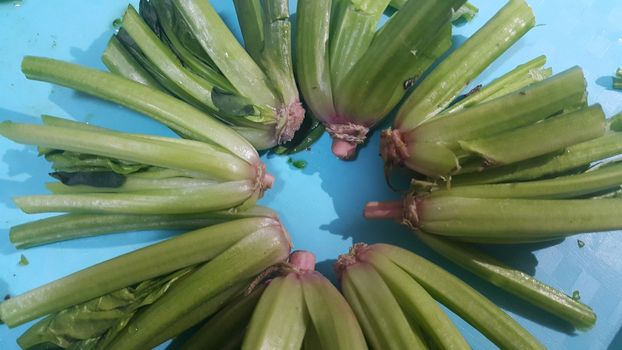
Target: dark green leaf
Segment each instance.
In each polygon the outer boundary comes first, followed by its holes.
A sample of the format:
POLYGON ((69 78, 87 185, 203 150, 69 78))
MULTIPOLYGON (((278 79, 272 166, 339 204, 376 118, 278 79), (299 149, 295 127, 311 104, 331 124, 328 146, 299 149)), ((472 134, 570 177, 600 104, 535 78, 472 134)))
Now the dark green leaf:
POLYGON ((57 179, 67 186, 71 186, 84 185, 103 188, 117 188, 121 186, 125 183, 126 178, 124 175, 118 174, 112 171, 98 171, 94 172, 54 172, 49 175, 57 179))

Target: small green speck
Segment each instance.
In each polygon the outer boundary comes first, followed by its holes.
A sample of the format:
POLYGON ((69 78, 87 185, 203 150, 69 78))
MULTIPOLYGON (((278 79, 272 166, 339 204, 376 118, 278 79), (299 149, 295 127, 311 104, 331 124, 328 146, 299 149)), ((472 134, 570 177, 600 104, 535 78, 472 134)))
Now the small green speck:
POLYGON ((293 160, 292 158, 288 158, 288 159, 287 163, 298 169, 304 169, 307 165, 308 164, 307 161, 303 160, 293 160))
POLYGON ((25 266, 29 264, 29 262, 27 258, 22 254, 21 254, 19 262, 20 267, 21 266, 25 266))
POLYGON ((112 23, 113 28, 117 29, 121 27, 122 23, 122 19, 120 18, 116 18, 112 23))
POLYGON ((578 290, 574 290, 576 291, 573 291, 572 295, 572 299, 576 300, 576 301, 580 300, 581 296, 580 298, 580 292, 578 290))
POLYGON ((579 248, 583 248, 585 245, 586 244, 582 241, 581 240, 577 240, 577 244, 579 248))

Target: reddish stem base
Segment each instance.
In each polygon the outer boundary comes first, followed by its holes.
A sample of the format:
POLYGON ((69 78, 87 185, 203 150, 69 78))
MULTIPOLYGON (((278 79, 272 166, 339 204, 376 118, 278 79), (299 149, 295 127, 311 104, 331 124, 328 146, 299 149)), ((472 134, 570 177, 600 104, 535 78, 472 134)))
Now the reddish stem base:
POLYGON ((332 152, 339 158, 343 160, 347 160, 352 158, 356 153, 357 144, 350 142, 334 138, 332 146, 332 152))
POLYGON ((401 201, 391 201, 387 202, 371 202, 367 203, 364 209, 364 217, 368 219, 401 219, 404 213, 403 202, 401 201))

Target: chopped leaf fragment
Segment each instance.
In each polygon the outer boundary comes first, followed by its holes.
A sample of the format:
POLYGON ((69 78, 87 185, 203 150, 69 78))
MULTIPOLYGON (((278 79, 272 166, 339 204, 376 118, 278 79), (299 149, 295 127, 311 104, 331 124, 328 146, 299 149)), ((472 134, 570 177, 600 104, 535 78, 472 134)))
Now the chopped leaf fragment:
POLYGON ((580 296, 580 292, 578 290, 574 290, 576 291, 573 291, 572 297, 573 299, 579 301, 581 297, 580 296))
POLYGON ((577 240, 577 244, 579 248, 583 248, 585 245, 585 243, 581 240, 577 240))
POLYGON ((29 263, 28 259, 24 256, 26 255, 21 254, 20 259, 18 264, 21 266, 27 266, 29 263))

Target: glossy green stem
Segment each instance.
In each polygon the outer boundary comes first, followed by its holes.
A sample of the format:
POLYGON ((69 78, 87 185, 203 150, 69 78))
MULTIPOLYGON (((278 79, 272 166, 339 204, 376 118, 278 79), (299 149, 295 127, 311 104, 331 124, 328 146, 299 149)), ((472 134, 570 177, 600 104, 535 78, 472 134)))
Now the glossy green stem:
POLYGON ((578 105, 585 105, 586 93, 586 85, 582 70, 577 66, 550 78, 534 84, 526 88, 496 99, 472 107, 423 124, 407 133, 407 138, 419 142, 430 142, 441 143, 453 149, 459 148, 458 141, 486 137, 528 125, 544 119, 571 106, 578 105))
POLYGON ((173 0, 173 3, 204 50, 224 75, 242 96, 249 98, 255 104, 275 107, 279 105, 275 96, 269 79, 243 48, 208 1, 188 0, 173 0))
POLYGON ((45 195, 38 195, 14 197, 15 204, 22 210, 27 213, 61 212, 76 213, 137 214, 144 215, 184 214, 202 213, 212 211, 224 210, 244 205, 250 205, 254 203, 255 186, 249 181, 232 181, 199 188, 181 188, 129 193, 88 193, 45 195))
POLYGON ((388 286, 373 266, 365 262, 357 262, 345 268, 341 276, 342 291, 360 321, 364 332, 371 346, 376 349, 427 349, 424 341, 411 327, 398 302, 388 286))
POLYGON ((527 240, 535 241, 544 241, 578 233, 606 231, 616 230, 622 228, 622 218, 617 214, 622 208, 622 200, 614 199, 574 200, 546 200, 491 198, 467 198, 448 196, 432 196, 417 201, 418 228, 425 232, 471 242, 485 242, 488 238, 503 243, 523 242, 527 240))
POLYGON ((531 9, 524 0, 511 0, 500 10, 481 28, 437 66, 425 79, 406 100, 400 108, 394 123, 395 128, 407 130, 415 127, 446 108, 462 90, 494 61, 535 25, 535 18, 531 9))
POLYGON ((112 214, 66 214, 42 219, 11 227, 9 234, 10 241, 16 248, 21 249, 62 241, 111 233, 152 230, 171 229, 196 229, 239 219, 257 217, 276 218, 276 214, 268 208, 258 206, 244 211, 232 211, 214 212, 185 215, 134 215, 112 214))
POLYGON ((331 77, 329 41, 332 0, 300 0, 297 4, 296 47, 296 66, 297 80, 302 94, 307 105, 315 116, 323 122, 336 115, 333 102, 333 95, 331 77))
POLYGON ((53 126, 49 125, 19 124, 6 121, 0 124, 0 135, 22 144, 29 144, 49 148, 96 155, 144 164, 203 173, 207 176, 216 180, 240 180, 252 178, 254 171, 248 163, 232 154, 221 149, 204 143, 193 141, 159 137, 135 135, 101 129, 96 131, 85 128, 53 126))
MULTIPOLYGON (((289 238, 282 227, 278 226, 260 228, 251 234, 243 238, 203 266, 187 278, 181 281, 171 290, 140 314, 136 316, 112 342, 108 348, 115 349, 138 349, 152 347, 156 345, 153 339, 173 325, 182 317, 238 282, 245 281, 250 279, 272 265, 280 262, 287 258, 291 245, 289 238)), ((212 316, 206 313, 205 317, 212 316)))
POLYGON ((575 145, 569 147, 561 153, 544 156, 496 168, 487 169, 485 171, 456 176, 452 178, 452 184, 459 185, 511 182, 530 180, 556 175, 575 170, 579 168, 589 166, 591 163, 617 155, 622 152, 622 133, 618 132, 608 132, 602 137, 575 145))
POLYGON ((192 335, 187 341, 183 343, 182 350, 206 349, 228 349, 231 343, 236 343, 238 349, 240 348, 248 323, 252 316, 254 310, 266 286, 267 285, 262 283, 253 289, 249 295, 243 295, 239 297, 211 318, 192 335))
POLYGON ((622 182, 622 163, 612 163, 614 164, 604 166, 579 174, 555 177, 550 179, 501 184, 492 184, 457 186, 453 186, 448 189, 444 189, 434 192, 434 196, 445 195, 460 197, 489 198, 520 198, 543 199, 560 199, 575 198, 600 192, 606 190, 618 188, 622 182))
POLYGON ((266 349, 273 349, 296 350, 301 348, 308 323, 308 315, 304 303, 301 281, 295 272, 272 279, 262 295, 251 317, 241 348, 243 350, 266 349))
MULTIPOLYGON (((344 349, 363 350, 367 348, 364 336, 360 326, 356 319, 355 315, 342 294, 323 276, 318 272, 309 272, 301 275, 303 291, 305 302, 310 318, 313 330, 317 336, 320 348, 327 350, 337 350, 344 349)), ((308 329, 307 334, 312 331, 308 329)))
POLYGON ((248 287, 250 280, 241 280, 216 295, 188 312, 182 317, 178 319, 163 331, 153 337, 146 348, 154 348, 166 341, 174 338, 218 312, 230 303, 248 287))
POLYGON ((181 188, 201 188, 218 183, 210 180, 181 177, 177 177, 162 179, 151 179, 132 176, 131 174, 126 176, 123 184, 118 187, 97 187, 85 185, 65 185, 60 182, 56 182, 46 183, 46 188, 54 194, 67 194, 90 193, 126 193, 152 191, 181 188))
POLYGON ((417 237, 436 252, 463 268, 504 290, 570 323, 580 330, 590 329, 596 323, 596 315, 590 307, 576 300, 562 292, 542 282, 527 274, 512 268, 466 244, 452 242, 443 238, 417 231, 417 237))
POLYGON ((252 145, 237 133, 217 120, 172 96, 144 85, 115 75, 69 63, 45 58, 26 56, 22 62, 22 70, 29 79, 45 81, 61 85, 117 103, 149 116, 163 123, 176 131, 196 140, 217 145, 249 162, 258 162, 258 155, 252 145))
POLYGON ((391 110, 404 94, 404 75, 422 53, 424 48, 428 46, 443 27, 448 25, 453 7, 462 4, 465 0, 453 0, 444 2, 410 1, 399 11, 392 18, 374 40, 368 49, 343 79, 336 90, 335 103, 340 114, 362 125, 371 126, 384 117, 391 110))
POLYGON ((502 349, 514 349, 518 350, 531 349, 546 349, 539 341, 507 314, 485 297, 461 280, 427 260, 399 247, 385 244, 376 244, 369 247, 373 252, 384 255, 407 272, 433 297, 473 326, 502 349))
POLYGON ((300 101, 293 71, 292 52, 292 45, 291 41, 292 37, 291 24, 289 18, 289 0, 263 0, 264 22, 264 44, 260 60, 258 62, 263 68, 265 73, 270 79, 275 90, 279 93, 282 103, 287 106, 291 103, 300 101))
POLYGON ((253 218, 234 221, 190 232, 109 260, 85 269, 0 303, 0 319, 11 328, 37 318, 92 299, 130 285, 212 259, 243 238, 265 227, 279 227, 279 223, 273 219, 261 218, 253 218))
POLYGON ((547 119, 541 122, 517 129, 498 134, 491 137, 458 142, 462 149, 484 159, 487 165, 503 165, 513 163, 558 151, 579 143, 588 141, 602 136, 605 132, 605 115, 599 104, 590 107, 547 119))
POLYGON ((264 45, 264 33, 263 14, 261 5, 261 1, 249 0, 233 0, 237 16, 244 42, 245 49, 256 62, 259 62, 264 45))
POLYGON ((450 106, 436 117, 441 117, 449 113, 455 112, 495 98, 500 97, 517 90, 522 89, 531 84, 545 79, 551 76, 552 72, 551 68, 543 68, 546 63, 546 56, 542 55, 537 57, 532 60, 520 65, 476 91, 471 92, 462 100, 450 106))
POLYGON ((388 5, 389 0, 365 0, 361 1, 345 0, 338 0, 334 6, 335 12, 332 16, 331 21, 332 28, 331 29, 330 52, 332 86, 338 86, 344 77, 363 55, 369 47, 376 33, 376 29, 379 21, 384 11, 388 5))
POLYGON ((161 89, 161 86, 155 78, 137 62, 135 58, 130 54, 114 35, 110 40, 102 56, 102 61, 109 71, 115 74, 157 89, 161 89))
POLYGON ((128 33, 135 43, 140 49, 141 53, 157 68, 159 74, 156 76, 162 76, 168 83, 160 81, 163 85, 168 86, 172 84, 176 87, 174 91, 182 90, 183 94, 181 97, 185 100, 190 99, 190 103, 194 105, 207 107, 209 111, 214 111, 217 109, 212 101, 211 92, 215 86, 185 68, 173 51, 158 38, 140 16, 133 6, 129 5, 123 17, 122 28, 128 33))
POLYGON ((402 308, 431 339, 436 346, 441 349, 470 349, 469 345, 449 318, 436 302, 421 285, 416 282, 409 274, 386 257, 380 254, 376 254, 368 260, 366 260, 364 254, 361 259, 371 264, 383 278, 395 296, 402 308))

